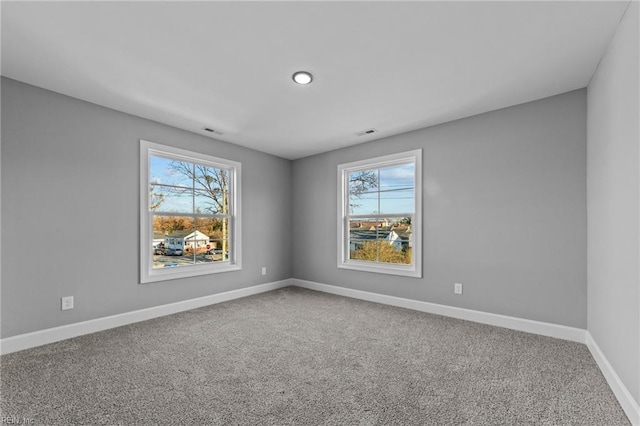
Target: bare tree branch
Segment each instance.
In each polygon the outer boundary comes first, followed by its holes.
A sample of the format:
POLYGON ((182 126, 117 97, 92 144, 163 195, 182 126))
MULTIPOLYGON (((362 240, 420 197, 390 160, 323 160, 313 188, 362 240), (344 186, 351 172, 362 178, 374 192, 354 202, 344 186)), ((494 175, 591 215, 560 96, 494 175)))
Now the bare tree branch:
MULTIPOLYGON (((364 170, 358 172, 349 174, 349 187, 350 201, 354 197, 358 198, 363 194, 374 188, 378 188, 378 174, 372 170, 364 170)), ((360 207, 360 204, 350 202, 349 207, 352 212, 358 207, 360 207)))

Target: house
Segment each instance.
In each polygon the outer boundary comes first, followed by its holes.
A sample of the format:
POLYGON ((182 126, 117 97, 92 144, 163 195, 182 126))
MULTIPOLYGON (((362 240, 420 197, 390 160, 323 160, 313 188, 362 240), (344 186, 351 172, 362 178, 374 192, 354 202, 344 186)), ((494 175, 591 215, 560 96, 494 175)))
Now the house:
POLYGON ((410 230, 404 229, 399 229, 391 229, 385 239, 398 251, 412 247, 412 235, 410 230))
POLYGON ((383 240, 388 241, 388 244, 393 245, 396 250, 400 250, 408 248, 412 246, 411 239, 411 234, 410 230, 402 228, 393 228, 389 227, 375 228, 369 229, 350 228, 350 250, 354 250, 362 248, 363 243, 368 241, 383 240))
MULTIPOLYGON (((639 1, 425 2, 2 2, 1 281, 1 350, 8 353, 193 307, 291 285, 414 308, 577 342, 590 352, 604 377, 632 423, 640 424, 640 216, 639 1), (349 249, 345 234, 366 242, 383 222, 365 215, 388 208, 375 205, 363 207, 361 228, 345 227, 340 167, 348 163, 356 170, 376 170, 382 194, 393 193, 403 175, 420 176, 415 193, 422 196, 410 236, 392 228, 384 236, 397 247, 411 246, 421 268, 350 269, 341 252, 349 249), (192 274, 200 265, 156 268, 157 285, 144 283, 140 271, 153 260, 148 252, 160 239, 146 223, 153 214, 222 220, 229 231, 229 261, 201 262, 214 273, 192 274), (110 249, 49 250, 34 263, 31 231, 44 241, 82 241, 88 229, 109 228, 110 249), (189 183, 171 181, 170 159, 195 159, 189 183), (164 212, 147 209, 149 188, 140 183, 149 178, 164 189, 164 212), (161 179, 147 173, 155 145, 144 151, 141 140, 167 147, 157 155, 161 179), (233 170, 231 183, 211 180, 206 170, 233 170), (202 193, 207 191, 232 207, 218 209, 202 193), (62 309, 61 299, 76 296, 74 309, 62 309), (308 71, 307 84, 298 84, 296 71, 308 71), (454 282, 467 285, 464 294, 454 294, 454 282), (416 167, 413 172, 393 167, 399 163, 416 167)), ((259 388, 267 410, 282 405, 291 393, 284 387, 259 388)), ((203 234, 162 236, 164 244, 199 246, 203 234)), ((400 217, 407 207, 399 197, 381 196, 378 204, 391 201, 400 217)), ((58 404, 78 414, 76 400, 58 404)), ((554 407, 579 398, 572 393, 554 407)), ((168 378, 184 375, 176 368, 168 378)), ((72 350, 81 358, 82 344, 72 350)), ((59 424, 84 420, 65 418, 59 424)))
POLYGON ((361 249, 366 242, 370 241, 374 241, 380 239, 384 239, 388 236, 388 231, 386 232, 381 230, 371 229, 366 229, 350 228, 349 232, 350 236, 349 245, 351 251, 361 249))
POLYGON ((207 245, 209 245, 209 236, 197 230, 193 231, 189 230, 181 230, 175 231, 164 236, 164 247, 170 249, 181 249, 187 251, 194 250, 200 251, 207 250, 207 245))

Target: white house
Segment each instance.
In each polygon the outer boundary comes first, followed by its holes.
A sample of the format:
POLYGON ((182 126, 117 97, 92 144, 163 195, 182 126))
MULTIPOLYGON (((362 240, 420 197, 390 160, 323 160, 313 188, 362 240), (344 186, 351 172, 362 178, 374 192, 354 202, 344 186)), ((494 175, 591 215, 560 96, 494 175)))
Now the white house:
POLYGON ((410 230, 392 229, 386 237, 386 239, 390 245, 393 245, 395 249, 399 251, 406 247, 412 247, 412 241, 411 234, 410 230))
POLYGON ((174 249, 181 249, 185 250, 190 249, 206 249, 206 247, 209 243, 209 236, 199 231, 179 230, 165 236, 164 239, 165 248, 174 249))

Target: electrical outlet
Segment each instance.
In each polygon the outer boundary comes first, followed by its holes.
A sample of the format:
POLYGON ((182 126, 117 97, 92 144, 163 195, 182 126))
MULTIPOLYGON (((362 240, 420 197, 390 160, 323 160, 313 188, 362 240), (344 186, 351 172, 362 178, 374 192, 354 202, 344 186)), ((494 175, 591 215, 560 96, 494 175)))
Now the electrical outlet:
POLYGON ((74 297, 72 296, 68 296, 66 297, 62 297, 61 300, 61 310, 69 310, 74 308, 74 297))
POLYGON ((459 294, 459 295, 463 294, 463 284, 459 283, 455 283, 454 286, 454 294, 459 294))
POLYGON ((266 275, 267 271, 267 268, 266 267, 262 267, 262 275, 266 275))

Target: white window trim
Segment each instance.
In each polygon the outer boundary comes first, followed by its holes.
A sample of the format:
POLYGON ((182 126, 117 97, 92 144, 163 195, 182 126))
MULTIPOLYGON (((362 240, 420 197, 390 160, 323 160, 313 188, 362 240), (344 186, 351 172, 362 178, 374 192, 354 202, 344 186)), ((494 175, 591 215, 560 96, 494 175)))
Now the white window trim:
POLYGON ((140 283, 148 283, 211 274, 241 270, 241 228, 241 198, 240 194, 241 182, 241 163, 208 155, 143 140, 140 140, 140 283), (173 268, 152 269, 152 250, 153 232, 149 209, 149 162, 152 155, 177 157, 186 161, 210 165, 216 167, 232 168, 230 179, 230 218, 229 222, 232 242, 228 261, 173 268))
POLYGON ((411 277, 422 278, 422 149, 421 149, 347 163, 338 165, 338 255, 337 264, 338 268, 411 277), (412 221, 412 227, 414 236, 413 245, 413 265, 390 264, 349 259, 348 220, 349 212, 349 191, 346 177, 349 172, 365 169, 407 163, 414 162, 415 166, 414 178, 415 198, 414 217, 412 221))

